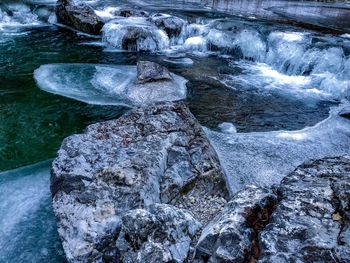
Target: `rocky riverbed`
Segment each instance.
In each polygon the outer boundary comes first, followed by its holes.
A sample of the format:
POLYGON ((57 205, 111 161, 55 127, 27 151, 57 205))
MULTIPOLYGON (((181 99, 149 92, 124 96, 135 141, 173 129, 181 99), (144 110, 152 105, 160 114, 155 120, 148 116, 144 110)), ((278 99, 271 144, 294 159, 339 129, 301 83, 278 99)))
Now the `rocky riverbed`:
POLYGON ((350 51, 347 23, 348 7, 346 3, 331 4, 288 1, 224 1, 104 0, 4 0, 0 5, 0 171, 34 163, 39 163, 0 173, 0 262, 250 262, 347 262, 349 258, 349 241, 350 51))
POLYGON ((183 103, 161 103, 133 110, 119 119, 89 126, 84 133, 66 138, 53 164, 51 183, 54 212, 58 221, 59 233, 69 262, 183 262, 188 261, 203 262, 288 262, 292 260, 306 262, 315 260, 319 262, 346 262, 349 257, 349 239, 350 157, 329 158, 305 163, 283 179, 279 186, 268 188, 249 186, 230 197, 225 182, 225 176, 215 152, 198 122, 183 103))

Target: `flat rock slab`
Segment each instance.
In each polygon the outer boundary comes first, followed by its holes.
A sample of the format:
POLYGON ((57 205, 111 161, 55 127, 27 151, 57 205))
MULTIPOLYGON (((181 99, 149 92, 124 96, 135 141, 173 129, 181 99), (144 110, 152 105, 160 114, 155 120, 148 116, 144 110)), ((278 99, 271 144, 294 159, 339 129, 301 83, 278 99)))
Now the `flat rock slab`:
POLYGON ((200 125, 184 104, 167 102, 133 110, 118 119, 89 126, 83 134, 71 136, 65 139, 52 166, 51 190, 53 195, 53 207, 58 223, 58 229, 68 261, 73 262, 100 262, 107 260, 126 258, 138 258, 146 252, 150 255, 155 255, 152 262, 161 262, 158 257, 163 257, 165 261, 179 262, 188 256, 190 245, 201 226, 205 225, 221 212, 226 202, 228 194, 223 175, 216 153, 211 146, 200 125), (141 232, 145 230, 129 222, 134 217, 138 224, 145 222, 156 222, 145 237, 141 232), (154 246, 155 236, 158 243, 163 243, 162 250, 170 253, 157 253, 158 246, 154 246), (170 205, 167 209, 163 207, 155 209, 154 205, 162 203, 170 205), (137 240, 140 236, 140 244, 135 245, 131 240, 137 240), (173 221, 173 217, 178 218, 178 222, 173 221), (145 216, 141 221, 140 214, 145 216), (134 228, 140 231, 135 233, 134 228), (169 237, 169 233, 175 233, 169 237))

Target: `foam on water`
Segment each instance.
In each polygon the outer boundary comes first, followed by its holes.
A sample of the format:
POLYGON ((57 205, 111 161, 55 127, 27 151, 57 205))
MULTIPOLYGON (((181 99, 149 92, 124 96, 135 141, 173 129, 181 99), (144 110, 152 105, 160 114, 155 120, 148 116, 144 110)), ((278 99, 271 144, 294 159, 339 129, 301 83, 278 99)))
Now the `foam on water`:
POLYGON ((0 173, 0 247, 0 262, 13 262, 14 258, 18 262, 63 262, 63 252, 59 242, 57 233, 56 226, 51 207, 51 196, 49 188, 50 168, 50 162, 45 162, 39 164, 5 172, 0 173))
POLYGON ((33 13, 29 7, 24 4, 19 3, 15 4, 9 4, 0 6, 0 34, 5 33, 13 33, 23 29, 38 26, 42 24, 39 19, 37 15, 33 13))
POLYGON ((120 66, 106 65, 84 64, 51 64, 47 65, 43 65, 34 72, 34 77, 39 87, 45 91, 82 101, 90 104, 107 105, 119 105, 130 106, 141 105, 159 101, 171 101, 185 99, 187 91, 186 84, 186 80, 179 76, 172 74, 174 81, 168 82, 160 82, 141 85, 136 84, 136 66, 120 66))
POLYGON ((336 156, 349 154, 350 140, 350 120, 338 116, 337 113, 343 107, 339 107, 331 110, 329 118, 312 127, 297 131, 285 131, 229 134, 221 133, 206 129, 206 131, 218 154, 226 175, 228 183, 231 193, 235 193, 248 184, 255 184, 263 186, 270 186, 274 184, 279 183, 282 178, 292 171, 299 165, 308 160, 322 158, 328 156, 336 156))

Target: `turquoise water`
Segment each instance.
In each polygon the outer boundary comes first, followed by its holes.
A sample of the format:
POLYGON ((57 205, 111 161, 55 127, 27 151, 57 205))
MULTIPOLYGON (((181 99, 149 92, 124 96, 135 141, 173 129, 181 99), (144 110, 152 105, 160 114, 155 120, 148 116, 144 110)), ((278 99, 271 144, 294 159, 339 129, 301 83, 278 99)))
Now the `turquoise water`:
MULTIPOLYGON (((188 79, 188 93, 185 101, 202 125, 214 129, 222 122, 233 122, 239 132, 266 131, 285 129, 293 130, 312 125, 327 117, 330 106, 339 103, 333 99, 306 100, 274 90, 266 92, 255 88, 253 80, 247 84, 240 81, 233 81, 228 84, 221 81, 227 76, 236 76, 244 74, 243 68, 232 63, 241 59, 240 55, 228 57, 210 53, 205 55, 186 54, 193 62, 192 66, 169 63, 164 60, 169 59, 165 54, 122 52, 108 52, 102 46, 87 45, 83 43, 98 41, 46 23, 40 19, 40 24, 23 28, 3 28, 0 22, 0 172, 0 224, 0 262, 65 262, 60 244, 51 207, 49 185, 50 159, 54 158, 63 138, 82 131, 88 124, 117 118, 127 111, 128 107, 91 105, 39 90, 32 74, 40 65, 56 63, 85 63, 123 65, 135 65, 139 59, 149 59, 166 65, 171 71, 188 79)), ((169 4, 169 1, 162 1, 163 5, 149 4, 147 8, 173 12, 194 21, 204 17, 208 19, 225 19, 226 22, 255 28, 265 36, 273 30, 290 30, 295 28, 247 20, 205 10, 194 4, 187 4, 183 1, 169 4)), ((42 5, 31 7, 36 10, 42 5)))

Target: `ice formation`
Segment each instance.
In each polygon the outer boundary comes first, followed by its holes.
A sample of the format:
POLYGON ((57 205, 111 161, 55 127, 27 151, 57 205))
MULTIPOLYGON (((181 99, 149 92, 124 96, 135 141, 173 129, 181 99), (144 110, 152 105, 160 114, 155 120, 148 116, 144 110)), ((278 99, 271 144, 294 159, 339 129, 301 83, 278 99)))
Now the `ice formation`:
POLYGON ((254 184, 262 186, 270 186, 274 184, 279 183, 282 178, 294 170, 297 166, 310 159, 317 159, 329 156, 339 156, 349 153, 350 135, 350 120, 339 116, 338 113, 345 105, 343 105, 331 110, 329 118, 312 127, 308 127, 304 129, 296 131, 284 131, 266 132, 246 133, 228 134, 217 132, 207 129, 206 132, 214 146, 218 154, 226 175, 229 188, 231 193, 235 193, 248 184, 254 184))
POLYGON ((14 170, 0 173, 0 248, 0 262, 11 262, 15 257, 17 262, 34 262, 41 261, 45 262, 58 253, 63 253, 60 249, 60 245, 57 234, 56 225, 51 208, 51 196, 49 188, 50 168, 50 162, 44 162, 35 165, 29 166, 14 170))
POLYGON ((159 101, 172 101, 184 99, 187 93, 186 80, 172 73, 173 81, 167 81, 143 84, 143 85, 136 84, 136 66, 121 66, 105 65, 83 64, 49 64, 40 66, 34 73, 34 77, 38 85, 42 90, 91 104, 108 105, 119 105, 130 106, 141 105, 159 101))

